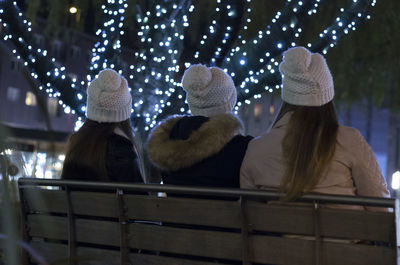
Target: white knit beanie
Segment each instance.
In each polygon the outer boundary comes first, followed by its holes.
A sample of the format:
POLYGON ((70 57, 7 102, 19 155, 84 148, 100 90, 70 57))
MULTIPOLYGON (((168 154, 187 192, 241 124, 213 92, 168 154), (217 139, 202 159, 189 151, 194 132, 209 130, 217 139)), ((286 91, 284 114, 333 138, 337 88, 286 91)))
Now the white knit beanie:
POLYGON ((325 60, 323 56, 317 53, 312 53, 303 47, 295 47, 284 52, 283 60, 279 67, 280 72, 283 76, 282 91, 281 96, 283 101, 294 105, 307 106, 321 106, 331 101, 334 96, 334 86, 332 76, 325 60))
POLYGON ((96 79, 91 82, 87 90, 87 106, 86 115, 88 119, 100 122, 120 122, 128 119, 131 115, 132 101, 127 82, 125 78, 121 76, 115 71, 111 69, 106 69, 101 71, 96 79))
POLYGON ((236 103, 237 94, 235 86, 230 76, 221 69, 217 67, 208 67, 198 64, 197 65, 193 65, 188 69, 185 72, 182 79, 182 85, 187 94, 187 100, 191 111, 193 115, 199 115, 208 117, 226 113, 231 113, 236 103))

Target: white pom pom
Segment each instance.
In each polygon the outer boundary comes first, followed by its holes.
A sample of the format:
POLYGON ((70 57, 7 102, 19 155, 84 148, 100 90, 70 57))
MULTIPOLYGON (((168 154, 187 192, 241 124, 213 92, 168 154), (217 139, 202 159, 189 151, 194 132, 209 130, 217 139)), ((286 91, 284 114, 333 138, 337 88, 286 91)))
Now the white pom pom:
POLYGON ((197 64, 198 65, 193 65, 188 69, 185 72, 183 76, 182 83, 183 88, 189 93, 190 93, 196 96, 202 96, 206 94, 207 90, 206 88, 211 81, 212 79, 212 74, 209 68, 203 65, 197 64))
POLYGON ((108 90, 115 91, 119 89, 121 85, 122 80, 119 74, 115 71, 111 69, 105 69, 100 72, 97 79, 98 79, 98 83, 101 84, 101 85, 104 90, 108 90))
POLYGON ((312 54, 306 49, 303 47, 296 47, 286 51, 284 54, 284 59, 282 63, 287 71, 291 72, 296 73, 306 72, 310 66, 312 54))

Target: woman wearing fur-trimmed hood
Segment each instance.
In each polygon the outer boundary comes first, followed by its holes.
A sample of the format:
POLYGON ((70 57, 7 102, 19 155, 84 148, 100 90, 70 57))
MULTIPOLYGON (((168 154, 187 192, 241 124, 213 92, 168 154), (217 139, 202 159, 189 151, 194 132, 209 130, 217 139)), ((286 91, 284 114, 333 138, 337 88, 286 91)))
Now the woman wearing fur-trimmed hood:
POLYGON ((222 69, 215 67, 208 67, 201 65, 193 65, 185 73, 182 81, 183 87, 187 93, 187 100, 191 111, 194 116, 173 116, 162 122, 152 131, 147 145, 151 161, 162 170, 162 176, 164 184, 225 187, 239 187, 239 178, 240 168, 248 143, 253 137, 241 135, 243 126, 239 118, 231 114, 236 101, 236 89, 232 80, 222 69))

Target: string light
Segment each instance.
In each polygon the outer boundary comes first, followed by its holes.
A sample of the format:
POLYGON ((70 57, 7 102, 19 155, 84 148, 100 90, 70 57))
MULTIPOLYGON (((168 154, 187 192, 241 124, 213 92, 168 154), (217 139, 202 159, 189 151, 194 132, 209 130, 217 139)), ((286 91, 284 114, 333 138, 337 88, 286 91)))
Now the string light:
POLYGON ((17 58, 22 60, 24 65, 30 70, 30 76, 40 82, 39 90, 43 90, 43 86, 47 87, 45 90, 51 97, 64 99, 57 102, 63 107, 65 113, 77 114, 81 116, 85 114, 81 110, 85 103, 84 97, 80 98, 74 97, 65 97, 65 95, 71 95, 83 91, 83 87, 67 76, 66 68, 55 64, 55 58, 49 58, 47 50, 43 49, 35 48, 25 40, 30 39, 32 23, 23 18, 23 14, 19 9, 15 1, 0 1, 0 21, 5 33, 3 39, 12 42, 16 48, 13 52, 17 58), (69 93, 72 89, 73 93, 69 93))
MULTIPOLYGON (((235 83, 239 83, 238 102, 244 101, 257 94, 264 92, 274 92, 271 88, 280 89, 281 78, 278 69, 279 63, 274 59, 279 57, 283 51, 290 47, 296 46, 296 41, 289 41, 300 37, 302 30, 301 20, 297 17, 304 13, 311 15, 315 14, 319 6, 320 0, 306 2, 286 1, 285 9, 277 12, 271 23, 264 32, 259 32, 258 42, 251 41, 239 48, 234 49, 225 60, 223 66, 236 73, 234 76, 235 83), (251 56, 247 55, 248 61, 244 65, 242 60, 243 55, 240 51, 252 51, 251 56), (290 13, 286 10, 295 8, 296 12, 291 14, 291 16, 281 16, 290 13), (274 43, 269 40, 271 36, 279 41, 274 43), (256 57, 264 53, 266 57, 256 57), (282 25, 279 28, 275 25, 279 23, 282 25), (266 84, 263 88, 259 83, 266 84), (285 46, 286 42, 291 45, 285 46), (246 70, 241 70, 241 68, 246 68, 246 70)), ((341 36, 348 33, 347 27, 352 29, 371 16, 365 14, 368 8, 375 5, 376 1, 358 1, 346 9, 342 8, 334 23, 320 33, 318 37, 313 42, 308 44, 307 47, 314 52, 327 53, 328 49, 334 47, 341 36)))
MULTIPOLYGON (((195 11, 195 6, 190 4, 171 4, 167 1, 158 1, 151 4, 149 10, 138 12, 136 19, 139 28, 137 35, 140 41, 139 49, 131 54, 135 59, 135 63, 126 67, 119 66, 117 58, 121 51, 120 35, 124 34, 123 26, 125 11, 128 6, 125 0, 109 0, 101 7, 105 16, 103 26, 95 32, 100 41, 93 47, 89 73, 86 81, 90 82, 102 68, 114 68, 127 78, 133 98, 132 112, 137 122, 137 126, 149 131, 164 114, 164 109, 174 107, 179 113, 188 113, 188 108, 180 82, 175 80, 176 76, 193 63, 201 62, 220 66, 230 74, 238 86, 238 102, 234 111, 238 111, 243 102, 249 104, 251 98, 260 98, 263 92, 272 92, 280 88, 281 77, 278 68, 280 55, 286 49, 297 45, 297 40, 303 32, 302 17, 316 14, 320 5, 320 0, 308 1, 287 0, 284 8, 276 13, 269 24, 253 39, 246 41, 243 37, 250 26, 251 0, 246 1, 243 26, 237 37, 241 44, 227 51, 234 37, 235 20, 240 13, 240 6, 233 2, 228 5, 220 0, 216 0, 216 8, 205 33, 201 38, 199 49, 183 63, 184 69, 178 64, 184 42, 184 29, 190 26, 188 13, 195 11)), ((13 42, 15 48, 14 55, 21 59, 31 72, 31 76, 42 84, 39 88, 44 90, 52 97, 56 97, 66 113, 75 113, 79 116, 77 125, 81 124, 85 109, 86 95, 84 86, 88 84, 83 80, 69 79, 65 67, 57 66, 54 58, 50 58, 46 50, 36 48, 26 41, 31 30, 31 23, 24 19, 15 2, 8 6, 8 1, 0 1, 0 22, 4 29, 3 40, 13 42), (18 25, 11 24, 16 17, 20 20, 18 25)), ((341 8, 331 25, 320 32, 314 40, 306 45, 311 51, 326 54, 342 36, 356 30, 363 21, 370 19, 370 15, 366 13, 369 7, 375 6, 377 0, 358 0, 351 3, 349 7, 341 8)))
MULTIPOLYGON (((138 127, 142 126, 146 131, 152 128, 156 125, 158 116, 163 113, 163 109, 171 105, 169 98, 176 95, 184 97, 183 91, 177 89, 181 85, 174 79, 177 73, 181 71, 180 67, 178 63, 184 40, 183 29, 189 26, 188 13, 195 11, 195 6, 188 3, 181 5, 175 4, 171 5, 166 2, 155 5, 151 5, 150 9, 145 12, 140 12, 136 19, 140 29, 137 33, 139 37, 145 41, 138 51, 134 53, 136 63, 128 68, 132 71, 129 80, 133 87, 141 89, 136 90, 134 88, 132 92, 134 102, 133 109, 138 127), (137 73, 140 73, 140 78, 137 77, 137 73), (161 11, 164 15, 158 15, 161 11)), ((186 110, 188 106, 181 106, 186 110)))

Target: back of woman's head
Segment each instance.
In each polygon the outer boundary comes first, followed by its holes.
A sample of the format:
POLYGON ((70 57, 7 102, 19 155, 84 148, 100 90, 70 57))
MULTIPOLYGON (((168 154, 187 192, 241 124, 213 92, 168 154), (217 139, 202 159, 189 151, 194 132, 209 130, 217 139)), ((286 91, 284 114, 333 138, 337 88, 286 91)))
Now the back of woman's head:
POLYGON ((135 143, 130 122, 130 118, 132 106, 132 100, 126 79, 124 78, 115 71, 111 69, 106 69, 101 71, 95 79, 90 84, 87 90, 87 104, 86 113, 87 119, 83 126, 69 139, 62 177, 67 178, 65 170, 65 165, 73 166, 77 165, 85 167, 96 173, 93 177, 103 180, 107 180, 107 175, 105 161, 107 146, 107 141, 117 127, 121 129, 134 145, 135 143))
POLYGON ((282 92, 281 94, 282 100, 293 105, 300 106, 321 106, 333 100, 334 94, 334 86, 332 76, 325 60, 322 55, 316 53, 312 53, 303 47, 298 47, 287 50, 284 54, 283 60, 279 67, 282 77, 282 92))
POLYGON ((296 47, 285 52, 283 60, 280 66, 280 70, 283 76, 282 93, 283 104, 278 119, 286 112, 292 112, 282 144, 283 157, 285 169, 281 187, 286 194, 285 200, 294 199, 306 192, 312 190, 329 167, 335 151, 338 122, 335 109, 333 104, 334 90, 332 77, 324 58, 320 54, 312 53, 302 47, 296 47))
POLYGON ((68 142, 65 160, 62 174, 62 178, 74 178, 100 180, 106 181, 108 180, 105 162, 107 143, 107 139, 114 133, 114 129, 117 127, 118 123, 101 123, 87 119, 81 128, 74 134, 70 138, 68 142), (91 176, 77 176, 82 168, 88 169, 84 171, 91 171, 95 174, 91 176), (71 168, 76 168, 77 172, 71 168))
POLYGON ((226 113, 231 113, 236 103, 237 95, 236 88, 232 79, 223 69, 216 67, 209 67, 200 64, 196 64, 187 69, 184 74, 182 80, 182 86, 186 92, 188 104, 193 115, 200 115, 209 117, 226 113))
POLYGON ((90 84, 87 90, 87 100, 86 115, 88 119, 99 122, 106 122, 111 123, 124 121, 130 118, 132 107, 132 100, 130 92, 129 92, 127 80, 112 69, 107 69, 100 71, 97 77, 90 84))

